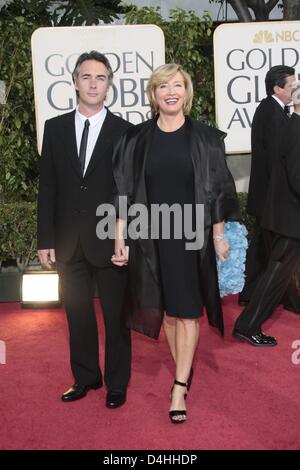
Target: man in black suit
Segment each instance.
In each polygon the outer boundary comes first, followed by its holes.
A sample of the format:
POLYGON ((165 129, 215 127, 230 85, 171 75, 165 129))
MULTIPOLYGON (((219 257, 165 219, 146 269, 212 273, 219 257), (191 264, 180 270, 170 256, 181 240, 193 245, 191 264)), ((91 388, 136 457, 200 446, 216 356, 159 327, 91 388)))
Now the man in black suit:
POLYGON ((96 234, 97 217, 95 212, 100 204, 112 202, 114 186, 112 170, 112 144, 132 125, 111 113, 103 104, 114 75, 109 62, 105 56, 96 51, 82 54, 78 59, 73 74, 78 103, 76 110, 46 121, 40 163, 40 181, 38 203, 38 252, 41 264, 49 268, 56 260, 69 327, 71 367, 76 383, 60 397, 65 403, 83 398, 90 389, 97 389, 103 386, 102 374, 99 364, 98 333, 93 303, 94 280, 96 280, 103 311, 106 335, 105 348, 105 369, 104 380, 108 390, 106 400, 106 407, 115 408, 126 402, 126 391, 130 375, 131 353, 130 331, 126 328, 121 314, 124 294, 127 281, 127 268, 114 266, 111 262, 111 257, 114 250, 114 240, 98 238, 96 234))
POLYGON ((286 127, 278 159, 275 163, 270 182, 264 210, 261 222, 263 228, 271 232, 271 249, 268 264, 256 287, 249 304, 237 319, 233 333, 237 339, 246 341, 255 346, 273 346, 277 344, 276 339, 261 333, 261 326, 272 313, 281 300, 296 269, 300 259, 300 82, 295 88, 293 95, 295 110, 286 127))
MULTIPOLYGON (((248 198, 247 211, 256 218, 255 231, 247 253, 245 286, 239 296, 239 302, 240 306, 246 306, 251 298, 259 279, 267 265, 270 252, 270 233, 261 227, 261 219, 264 208, 273 165, 278 159, 280 145, 289 121, 287 105, 291 100, 291 94, 292 84, 295 79, 295 70, 289 66, 279 65, 271 68, 266 75, 265 79, 267 98, 263 99, 256 111, 253 118, 251 134, 252 159, 248 198)), ((295 282, 292 278, 281 301, 286 309, 300 314, 300 298, 295 286, 295 282)))

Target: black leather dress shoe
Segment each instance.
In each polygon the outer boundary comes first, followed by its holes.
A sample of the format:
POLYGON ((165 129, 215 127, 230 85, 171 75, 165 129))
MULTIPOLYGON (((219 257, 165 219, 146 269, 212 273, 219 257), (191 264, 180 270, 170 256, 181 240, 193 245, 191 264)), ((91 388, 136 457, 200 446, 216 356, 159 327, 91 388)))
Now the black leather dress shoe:
POLYGON ((239 331, 235 329, 234 329, 232 335, 237 339, 244 342, 247 342, 254 346, 265 347, 277 346, 277 342, 275 338, 271 336, 268 336, 261 332, 257 332, 256 334, 252 335, 248 335, 239 331))
POLYGON ((116 408, 122 406, 126 401, 126 393, 109 391, 107 392, 106 403, 106 407, 111 408, 116 408))
POLYGON ((89 390, 93 389, 94 390, 98 389, 102 387, 102 384, 103 383, 99 382, 91 385, 81 385, 77 383, 76 383, 68 390, 61 396, 62 401, 67 402, 75 401, 80 399, 86 396, 89 390))

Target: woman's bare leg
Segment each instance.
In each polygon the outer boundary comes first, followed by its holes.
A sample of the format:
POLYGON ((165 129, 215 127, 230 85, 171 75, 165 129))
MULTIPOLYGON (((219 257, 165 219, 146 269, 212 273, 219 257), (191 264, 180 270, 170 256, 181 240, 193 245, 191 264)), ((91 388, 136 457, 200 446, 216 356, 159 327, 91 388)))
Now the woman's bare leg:
MULTIPOLYGON (((198 319, 180 319, 176 318, 175 337, 176 376, 176 380, 186 383, 188 379, 192 365, 195 352, 198 343, 199 335, 199 323, 198 319)), ((171 403, 170 410, 186 410, 184 395, 187 391, 186 388, 178 385, 174 385, 171 403)))
POLYGON ((164 319, 163 325, 165 334, 170 350, 172 356, 175 363, 176 365, 176 323, 177 319, 173 317, 171 317, 165 314, 164 319))

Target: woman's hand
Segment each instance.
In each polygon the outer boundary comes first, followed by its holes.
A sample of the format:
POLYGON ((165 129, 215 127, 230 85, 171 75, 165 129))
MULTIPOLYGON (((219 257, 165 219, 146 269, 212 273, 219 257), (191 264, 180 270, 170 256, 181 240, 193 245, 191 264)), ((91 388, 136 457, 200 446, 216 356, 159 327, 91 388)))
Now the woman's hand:
POLYGON ((129 254, 129 247, 125 245, 125 241, 122 239, 116 239, 115 242, 115 252, 112 257, 111 260, 114 265, 119 266, 124 266, 128 264, 129 254))
POLYGON ((229 253, 229 244, 228 240, 224 237, 224 220, 213 225, 213 236, 214 246, 216 254, 221 261, 223 262, 228 257, 229 253))
POLYGON ((124 237, 123 233, 125 228, 125 221, 121 219, 117 219, 116 223, 115 238, 115 251, 111 259, 112 263, 118 266, 123 266, 128 264, 129 254, 129 247, 125 245, 124 237))
POLYGON ((217 237, 218 238, 214 238, 214 246, 216 254, 222 262, 228 257, 229 253, 229 241, 224 238, 221 239, 217 237))

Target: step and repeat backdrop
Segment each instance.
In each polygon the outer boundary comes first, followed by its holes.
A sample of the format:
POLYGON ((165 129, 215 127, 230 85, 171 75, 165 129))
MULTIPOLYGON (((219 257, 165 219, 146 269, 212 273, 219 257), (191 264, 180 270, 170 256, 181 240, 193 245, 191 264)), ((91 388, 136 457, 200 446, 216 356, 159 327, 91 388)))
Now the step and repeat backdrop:
MULTIPOLYGON (((106 26, 38 28, 32 36, 32 52, 38 147, 40 151, 45 120, 73 109, 76 105, 76 96, 72 81, 71 74, 78 56, 83 52, 95 49, 105 54, 110 61, 114 72, 114 83, 106 102, 111 111, 136 124, 150 118, 149 104, 145 93, 147 82, 152 71, 158 66, 165 63, 165 49, 163 30, 154 25, 104 25, 106 26)), ((300 21, 276 22, 229 23, 221 25, 214 32, 214 52, 216 119, 218 127, 228 133, 225 141, 227 154, 251 153, 250 142, 251 124, 256 107, 266 94, 264 81, 266 73, 273 65, 284 64, 295 68, 297 77, 300 71, 300 21)))

